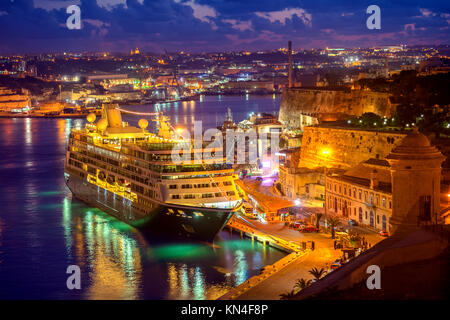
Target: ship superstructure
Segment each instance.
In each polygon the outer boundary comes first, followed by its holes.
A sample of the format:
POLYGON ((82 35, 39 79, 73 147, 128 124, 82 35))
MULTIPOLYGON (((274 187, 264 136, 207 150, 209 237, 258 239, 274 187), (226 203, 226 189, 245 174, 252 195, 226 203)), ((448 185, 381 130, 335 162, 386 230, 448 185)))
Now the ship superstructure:
POLYGON ((121 110, 117 105, 103 105, 102 118, 95 123, 95 115, 88 115, 88 123, 84 129, 73 129, 70 134, 65 165, 65 172, 67 184, 75 197, 112 215, 134 226, 168 232, 174 234, 204 239, 211 239, 220 231, 235 212, 241 208, 243 202, 233 181, 237 178, 231 166, 224 161, 217 163, 217 158, 198 161, 194 155, 209 151, 207 145, 198 146, 191 141, 177 137, 166 116, 157 113, 158 134, 154 134, 146 130, 148 123, 144 118, 139 121, 139 128, 131 126, 122 121, 121 110), (172 150, 180 145, 190 160, 179 163, 173 161, 172 150))

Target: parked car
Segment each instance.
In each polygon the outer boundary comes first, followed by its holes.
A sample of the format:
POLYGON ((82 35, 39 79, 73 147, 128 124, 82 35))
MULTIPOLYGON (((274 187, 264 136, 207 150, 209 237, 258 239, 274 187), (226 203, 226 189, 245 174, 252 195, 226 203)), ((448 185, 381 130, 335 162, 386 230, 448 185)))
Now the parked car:
POLYGON ((304 224, 304 223, 300 221, 296 221, 292 223, 291 226, 292 228, 296 230, 303 226, 304 224))
POLYGON ((316 232, 320 231, 314 226, 310 225, 306 226, 304 226, 300 228, 299 229, 300 232, 304 232, 307 233, 312 232, 316 232))
POLYGON ((301 224, 301 222, 299 221, 295 221, 293 224, 293 228, 298 228, 301 224))
POLYGON ((331 265, 331 269, 334 270, 335 270, 341 267, 342 265, 340 260, 338 259, 334 261, 331 265))
POLYGON ((348 221, 349 225, 354 226, 358 226, 358 224, 356 220, 352 219, 351 219, 348 221))
POLYGON ((387 237, 389 236, 389 233, 385 230, 383 230, 379 232, 380 236, 387 237))

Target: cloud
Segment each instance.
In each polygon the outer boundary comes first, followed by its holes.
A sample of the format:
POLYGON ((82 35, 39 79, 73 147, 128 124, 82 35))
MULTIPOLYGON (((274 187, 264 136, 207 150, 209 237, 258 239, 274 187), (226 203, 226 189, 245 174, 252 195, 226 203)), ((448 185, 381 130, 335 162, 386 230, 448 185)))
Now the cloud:
POLYGON ((88 19, 83 19, 83 22, 94 26, 98 28, 106 27, 110 27, 110 24, 108 23, 106 23, 100 20, 88 19))
POLYGON ((414 23, 411 24, 406 24, 404 25, 404 29, 402 30, 407 31, 414 31, 418 30, 423 31, 427 29, 424 27, 416 27, 416 24, 414 23))
POLYGON ((244 31, 246 30, 253 31, 253 27, 251 21, 238 21, 234 19, 225 19, 221 21, 232 25, 232 28, 240 31, 244 31))
POLYGON ((331 29, 321 29, 321 33, 322 32, 326 34, 331 34, 335 32, 335 30, 331 29))
POLYGON ((286 20, 292 19, 295 14, 300 20, 302 20, 305 25, 311 26, 312 16, 303 9, 301 8, 297 8, 287 9, 278 11, 262 12, 254 12, 257 16, 268 20, 272 23, 277 22, 277 21, 286 26, 286 20))
POLYGON ((279 22, 284 25, 286 24, 286 20, 292 19, 295 14, 299 19, 301 19, 304 24, 311 27, 312 18, 311 14, 307 13, 304 9, 300 8, 293 8, 289 9, 288 8, 279 11, 263 12, 255 12, 256 15, 263 18, 268 20, 272 23, 279 22))
POLYGON ((442 13, 441 15, 440 13, 440 17, 444 18, 449 25, 450 23, 450 14, 446 13, 442 13))
POLYGON ((420 8, 420 13, 421 11, 422 16, 427 18, 436 16, 436 13, 433 12, 429 10, 424 8, 420 8))
POLYGON ((409 30, 413 31, 417 28, 415 28, 415 24, 405 24, 404 27, 404 31, 408 31, 409 30))
MULTIPOLYGON (((214 8, 210 6, 197 4, 194 0, 190 0, 186 2, 180 4, 191 7, 193 11, 193 16, 199 20, 203 22, 210 23, 212 22, 211 18, 216 18, 217 14, 214 8)), ((180 3, 180 1, 181 0, 175 0, 175 2, 180 3)))
POLYGON ((64 9, 71 5, 78 5, 81 3, 80 0, 33 0, 34 7, 36 8, 40 8, 48 11, 55 10, 64 9))

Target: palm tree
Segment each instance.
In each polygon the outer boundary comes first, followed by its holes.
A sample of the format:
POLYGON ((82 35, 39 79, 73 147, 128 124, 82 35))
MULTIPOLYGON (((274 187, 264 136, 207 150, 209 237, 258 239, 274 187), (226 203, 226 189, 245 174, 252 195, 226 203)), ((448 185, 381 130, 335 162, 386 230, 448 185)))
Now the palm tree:
POLYGON ((330 217, 327 219, 328 225, 329 225, 331 229, 331 233, 332 239, 335 239, 335 231, 334 229, 335 227, 340 225, 341 223, 339 219, 340 218, 334 217, 330 217))
POLYGON ((296 295, 296 293, 293 289, 292 291, 284 293, 283 293, 279 295, 281 300, 288 300, 292 298, 296 295))
POLYGON ((297 280, 294 286, 294 290, 298 291, 297 292, 302 290, 307 287, 311 285, 312 281, 311 279, 307 280, 306 280, 303 278, 297 280))
POLYGON ((355 233, 351 233, 348 235, 348 239, 350 243, 354 248, 356 244, 360 245, 359 244, 361 240, 361 236, 355 233))
POLYGON ((320 219, 322 218, 323 214, 321 213, 317 213, 316 216, 316 228, 319 229, 320 225, 320 219))
POLYGON ((312 275, 313 275, 316 280, 318 280, 322 278, 325 274, 326 272, 324 268, 319 269, 315 267, 308 272, 312 275))

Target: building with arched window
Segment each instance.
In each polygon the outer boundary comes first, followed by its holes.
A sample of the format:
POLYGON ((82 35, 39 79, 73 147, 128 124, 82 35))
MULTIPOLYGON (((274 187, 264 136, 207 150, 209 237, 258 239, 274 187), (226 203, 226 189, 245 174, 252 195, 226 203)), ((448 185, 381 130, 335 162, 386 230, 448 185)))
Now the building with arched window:
POLYGON ((391 174, 390 175, 389 164, 386 160, 374 159, 370 159, 339 175, 330 175, 326 177, 326 205, 327 213, 334 214, 354 220, 363 225, 379 230, 385 230, 389 232, 389 220, 392 214, 391 174))

